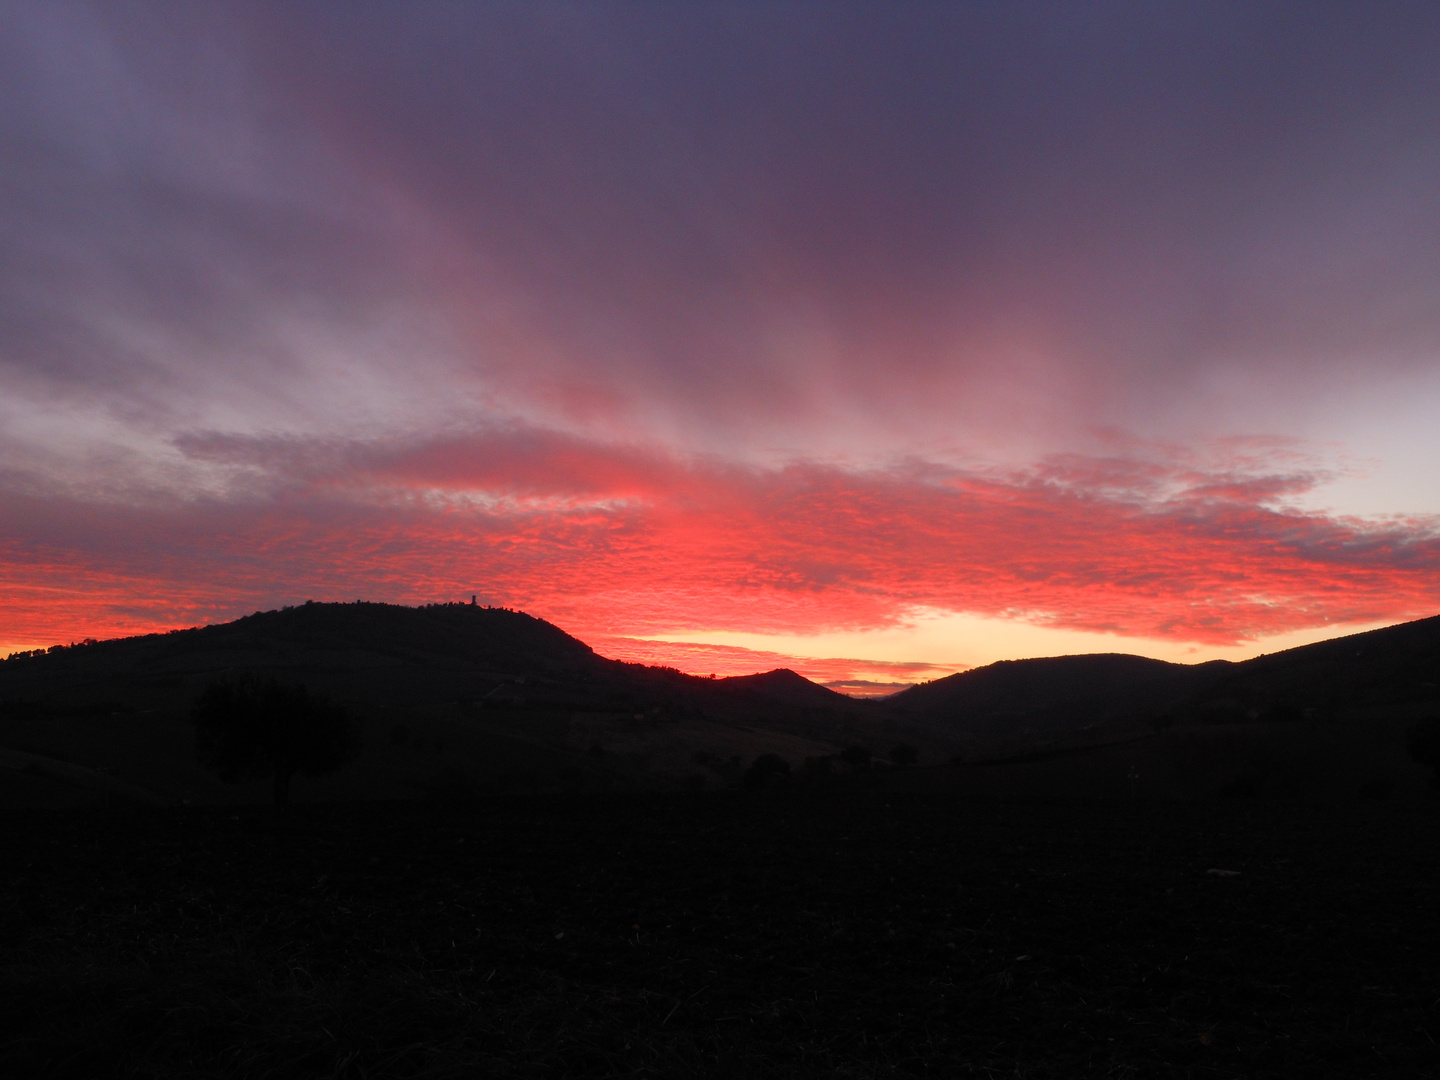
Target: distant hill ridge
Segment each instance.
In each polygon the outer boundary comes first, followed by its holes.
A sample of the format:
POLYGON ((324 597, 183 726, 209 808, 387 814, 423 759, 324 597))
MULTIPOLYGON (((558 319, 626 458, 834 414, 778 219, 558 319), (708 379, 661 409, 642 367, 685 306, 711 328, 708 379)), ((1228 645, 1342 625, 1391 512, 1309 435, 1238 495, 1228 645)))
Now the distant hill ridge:
POLYGON ((353 649, 412 658, 422 656, 467 661, 482 659, 518 669, 589 666, 601 658, 587 645, 548 622, 519 611, 466 604, 440 604, 417 607, 358 602, 354 604, 312 603, 246 616, 229 623, 199 629, 206 649, 228 644, 289 643, 331 650, 353 649))
POLYGON ((1078 700, 1106 697, 1145 699, 1153 688, 1167 690, 1195 679, 1200 668, 1126 654, 1109 653, 1068 655, 1059 657, 1001 661, 907 689, 889 699, 898 708, 922 711, 959 708, 1023 712, 1074 704, 1078 700))
POLYGON ((887 706, 901 714, 987 737, 1018 726, 1038 730, 1081 727, 1120 719, 1143 720, 1155 724, 1313 718, 1345 709, 1440 700, 1440 620, 1439 616, 1303 646, 1237 663, 1218 660, 1195 665, 1176 664, 1125 654, 1093 654, 999 662, 908 689, 887 700, 887 706))

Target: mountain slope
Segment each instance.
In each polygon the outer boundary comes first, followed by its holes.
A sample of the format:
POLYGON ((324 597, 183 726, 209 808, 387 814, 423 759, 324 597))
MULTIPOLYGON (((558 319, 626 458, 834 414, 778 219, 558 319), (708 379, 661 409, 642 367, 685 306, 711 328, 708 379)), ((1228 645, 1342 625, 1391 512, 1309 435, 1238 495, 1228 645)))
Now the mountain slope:
POLYGON ((1377 707, 1440 707, 1440 616, 1304 646, 1234 664, 1222 661, 1187 666, 1121 654, 1098 654, 1000 662, 909 689, 888 700, 889 709, 918 723, 977 740, 1003 740, 1021 733, 1032 738, 1071 734, 1105 724, 1111 733, 1188 723, 1218 723, 1310 719, 1377 707))
POLYGON ((854 708, 854 700, 809 680, 790 669, 775 669, 771 671, 745 676, 734 676, 715 681, 729 692, 741 694, 754 699, 761 699, 804 708, 854 708))
POLYGON ((455 604, 410 609, 391 604, 309 604, 203 628, 70 647, 0 663, 0 746, 112 772, 159 793, 199 800, 223 797, 223 791, 193 765, 190 705, 209 682, 243 671, 300 682, 346 706, 365 727, 367 748, 359 763, 316 787, 332 797, 395 797, 441 787, 453 791, 495 783, 580 784, 664 784, 696 779, 697 760, 731 762, 773 752, 797 764, 855 741, 877 744, 881 721, 874 710, 786 671, 716 680, 607 659, 553 625, 520 612, 455 604))
POLYGON ((1081 729, 1105 722, 1137 719, 1168 707, 1217 677, 1215 665, 1187 666, 1123 654, 1092 654, 1000 662, 911 688, 890 699, 887 705, 899 714, 980 740, 1000 738, 1022 731, 1034 734, 1081 729))
POLYGON ((1202 719, 1311 716, 1358 708, 1440 703, 1440 620, 1438 616, 1287 650, 1236 664, 1208 684, 1193 701, 1179 703, 1181 714, 1202 719))

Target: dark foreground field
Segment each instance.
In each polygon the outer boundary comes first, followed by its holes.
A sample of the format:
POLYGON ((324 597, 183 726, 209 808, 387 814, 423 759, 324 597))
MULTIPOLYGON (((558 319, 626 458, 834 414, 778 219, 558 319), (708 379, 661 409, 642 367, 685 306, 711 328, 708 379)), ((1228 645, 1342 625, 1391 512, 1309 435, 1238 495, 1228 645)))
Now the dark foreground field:
POLYGON ((1435 1076, 1440 1054, 1440 814, 1272 804, 1009 804, 860 792, 517 799, 459 806, 411 803, 296 807, 279 826, 269 812, 220 808, 111 812, 8 812, 0 823, 3 1076, 475 1076, 542 1075, 783 1076, 1435 1076))

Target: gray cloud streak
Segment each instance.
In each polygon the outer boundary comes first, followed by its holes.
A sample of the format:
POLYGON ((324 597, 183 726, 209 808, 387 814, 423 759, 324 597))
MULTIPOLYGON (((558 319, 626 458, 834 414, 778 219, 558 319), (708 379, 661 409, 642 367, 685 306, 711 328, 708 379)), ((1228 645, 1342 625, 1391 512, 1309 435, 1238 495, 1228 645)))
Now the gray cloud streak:
POLYGON ((1098 425, 1193 436, 1343 420, 1350 383, 1434 371, 1440 332, 1440 87, 1433 59, 1440 19, 1428 5, 974 6, 231 5, 11 5, 0 18, 0 378, 10 396, 56 409, 46 447, 26 425, 0 419, 0 438, 47 476, 85 468, 77 447, 117 441, 159 460, 185 431, 289 432, 402 431, 516 419, 718 452, 861 457, 1002 447, 1011 437, 1059 451, 1098 425))

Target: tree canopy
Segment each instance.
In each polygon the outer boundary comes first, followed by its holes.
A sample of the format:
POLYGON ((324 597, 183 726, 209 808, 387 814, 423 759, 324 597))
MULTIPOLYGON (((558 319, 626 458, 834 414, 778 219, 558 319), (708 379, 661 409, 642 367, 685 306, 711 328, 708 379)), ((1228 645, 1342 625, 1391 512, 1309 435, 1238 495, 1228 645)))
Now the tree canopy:
POLYGON ((192 713, 198 760, 228 782, 273 775, 275 804, 288 803, 290 783, 295 773, 313 777, 333 772, 357 756, 359 740, 353 720, 343 707, 310 692, 306 685, 244 675, 237 679, 212 682, 195 701, 192 713))

